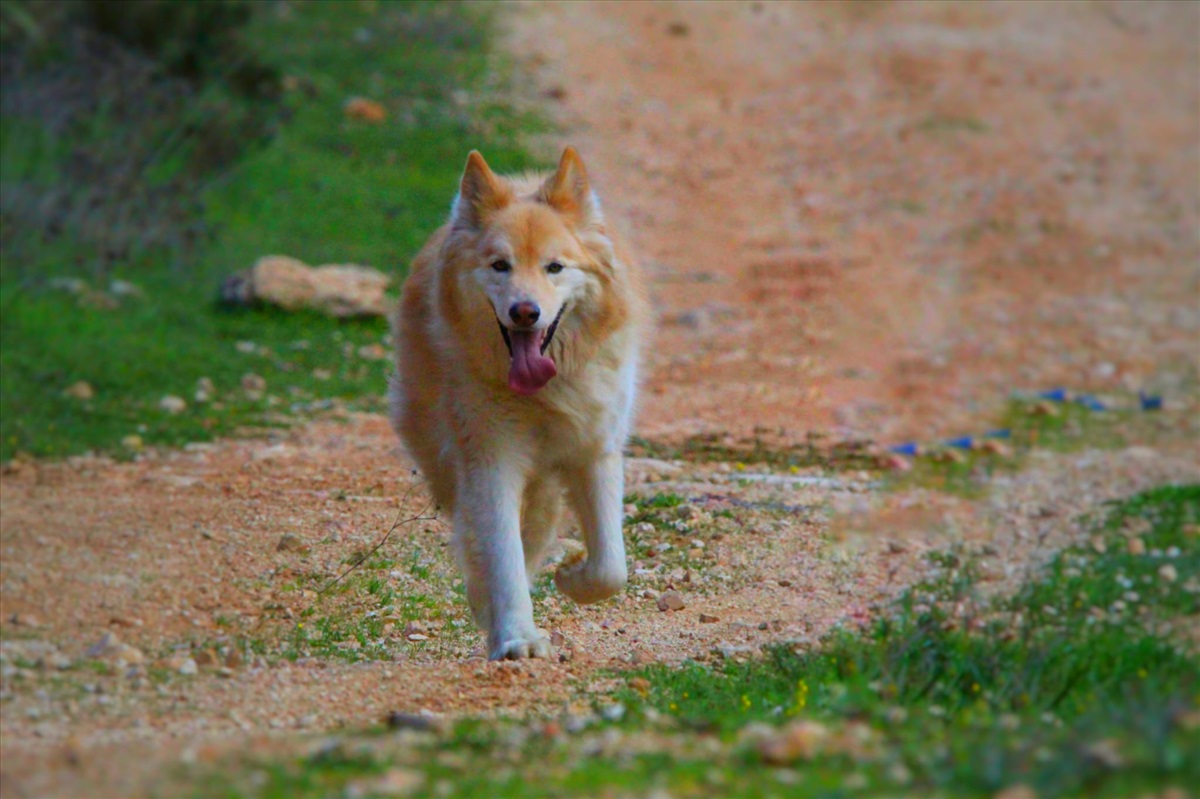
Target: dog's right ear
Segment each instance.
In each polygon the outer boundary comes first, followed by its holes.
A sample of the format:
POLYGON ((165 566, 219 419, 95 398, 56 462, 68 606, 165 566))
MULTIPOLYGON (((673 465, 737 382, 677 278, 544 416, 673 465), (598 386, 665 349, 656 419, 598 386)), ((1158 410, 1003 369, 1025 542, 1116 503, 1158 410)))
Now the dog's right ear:
POLYGON ((482 156, 478 151, 473 150, 469 153, 460 184, 460 190, 452 206, 451 220, 453 228, 466 229, 479 229, 488 215, 505 207, 513 198, 511 189, 493 173, 482 156))

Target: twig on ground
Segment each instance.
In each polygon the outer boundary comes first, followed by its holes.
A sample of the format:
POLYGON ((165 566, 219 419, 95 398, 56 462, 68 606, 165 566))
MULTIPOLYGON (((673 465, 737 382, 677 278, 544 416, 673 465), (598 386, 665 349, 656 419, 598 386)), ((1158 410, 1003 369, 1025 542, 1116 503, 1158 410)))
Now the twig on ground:
MULTIPOLYGON (((437 509, 432 499, 415 515, 404 518, 412 494, 425 481, 418 479, 411 483, 401 500, 397 519, 379 541, 338 576, 317 591, 318 596, 323 594, 340 582, 365 562, 388 542, 393 532, 400 527, 407 524, 420 521, 438 521, 437 509), (428 513, 433 507, 433 514, 428 513)), ((413 476, 417 474, 414 469, 413 476)))

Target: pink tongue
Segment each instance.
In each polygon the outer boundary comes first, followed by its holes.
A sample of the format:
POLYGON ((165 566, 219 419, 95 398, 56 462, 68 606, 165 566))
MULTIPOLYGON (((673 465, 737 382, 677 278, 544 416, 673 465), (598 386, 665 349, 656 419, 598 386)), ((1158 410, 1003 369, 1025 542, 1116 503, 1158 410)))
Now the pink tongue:
POLYGON ((508 330, 512 352, 508 384, 513 391, 526 396, 534 394, 548 383, 558 373, 554 361, 540 353, 541 331, 518 331, 508 330))

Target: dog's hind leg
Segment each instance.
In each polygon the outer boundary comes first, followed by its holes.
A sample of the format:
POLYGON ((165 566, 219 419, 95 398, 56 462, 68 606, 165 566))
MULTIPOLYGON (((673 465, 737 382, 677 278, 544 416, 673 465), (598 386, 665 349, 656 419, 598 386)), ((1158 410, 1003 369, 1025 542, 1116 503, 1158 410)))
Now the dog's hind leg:
POLYGON ((521 523, 521 534, 526 570, 529 582, 532 587, 549 545, 555 538, 561 522, 563 506, 562 487, 555 478, 533 478, 526 486, 522 502, 521 523))

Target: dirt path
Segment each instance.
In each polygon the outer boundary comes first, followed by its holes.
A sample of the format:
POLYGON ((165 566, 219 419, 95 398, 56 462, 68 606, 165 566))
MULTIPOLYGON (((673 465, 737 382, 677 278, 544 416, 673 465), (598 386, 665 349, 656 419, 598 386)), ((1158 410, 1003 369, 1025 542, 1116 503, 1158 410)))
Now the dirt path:
POLYGON ((1015 386, 1165 390, 1175 407, 1151 425, 1155 446, 1035 457, 1024 472, 994 479, 989 496, 973 501, 921 490, 881 494, 867 474, 770 474, 727 464, 631 461, 628 478, 642 497, 669 492, 688 499, 682 509, 632 509, 633 586, 623 600, 581 611, 547 592, 537 600, 538 621, 560 641, 561 662, 496 665, 483 661, 438 524, 407 529, 327 596, 316 593, 391 526, 411 477, 383 419, 369 416, 308 426, 268 441, 225 442, 118 464, 99 459, 21 466, 0 477, 0 708, 4 796, 131 795, 164 765, 279 737, 367 724, 394 710, 437 714, 582 710, 610 669, 632 663, 743 656, 767 641, 811 642, 834 623, 858 621, 923 569, 926 549, 961 542, 989 555, 995 581, 1016 580, 1046 552, 1081 534, 1076 517, 1104 499, 1170 480, 1200 479, 1194 382, 1200 360, 1197 246, 1198 7, 1191 4, 783 5, 525 5, 512 13, 511 50, 526 60, 589 164, 610 212, 650 262, 663 322, 651 365, 641 433, 660 440, 707 432, 745 436, 757 426, 884 438, 972 429, 1015 386), (683 611, 659 611, 656 598, 671 589, 684 595, 683 611))

